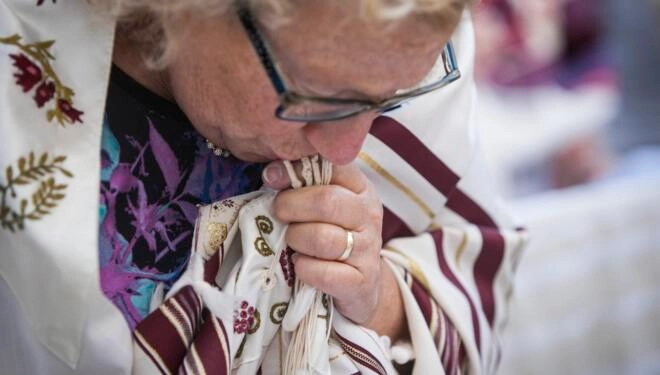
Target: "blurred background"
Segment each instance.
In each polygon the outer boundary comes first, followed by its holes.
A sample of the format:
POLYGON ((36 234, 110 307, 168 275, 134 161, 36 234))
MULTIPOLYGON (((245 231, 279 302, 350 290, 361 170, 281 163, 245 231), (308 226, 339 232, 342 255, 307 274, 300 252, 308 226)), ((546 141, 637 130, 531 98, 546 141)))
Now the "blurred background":
POLYGON ((504 352, 500 374, 660 374, 660 71, 660 0, 482 0, 474 11, 477 36, 477 76, 480 92, 480 119, 482 142, 497 187, 530 231, 531 241, 520 263, 509 322, 503 341, 504 352))

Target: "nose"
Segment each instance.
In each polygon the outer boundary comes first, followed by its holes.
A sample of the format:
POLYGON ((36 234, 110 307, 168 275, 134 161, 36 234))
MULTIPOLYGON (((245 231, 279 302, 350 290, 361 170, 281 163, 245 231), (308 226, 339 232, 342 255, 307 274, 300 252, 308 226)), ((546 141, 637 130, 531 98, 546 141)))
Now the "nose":
POLYGON ((340 165, 344 165, 353 161, 357 156, 360 150, 368 132, 377 114, 372 112, 368 112, 349 118, 332 122, 314 123, 309 123, 304 129, 305 136, 307 140, 321 156, 335 164, 340 165))

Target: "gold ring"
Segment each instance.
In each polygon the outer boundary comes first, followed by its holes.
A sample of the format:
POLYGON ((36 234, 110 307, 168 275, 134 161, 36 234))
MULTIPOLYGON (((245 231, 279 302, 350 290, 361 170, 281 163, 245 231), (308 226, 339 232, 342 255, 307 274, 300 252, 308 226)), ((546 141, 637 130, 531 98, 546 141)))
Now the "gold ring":
POLYGON ((336 259, 338 261, 344 261, 350 257, 353 250, 354 244, 354 239, 353 232, 348 230, 345 232, 347 233, 346 242, 346 247, 341 256, 336 259))

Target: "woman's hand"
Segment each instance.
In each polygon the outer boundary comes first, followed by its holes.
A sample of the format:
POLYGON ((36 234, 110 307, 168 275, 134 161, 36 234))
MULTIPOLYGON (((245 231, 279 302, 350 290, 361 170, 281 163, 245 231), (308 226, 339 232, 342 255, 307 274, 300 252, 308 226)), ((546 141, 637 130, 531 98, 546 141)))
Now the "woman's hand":
MULTIPOLYGON (((382 242, 381 234, 383 215, 382 204, 372 184, 353 163, 345 166, 334 166, 331 184, 283 190, 276 197, 273 204, 273 216, 290 225, 286 235, 287 244, 297 252, 294 256, 296 277, 333 297, 338 311, 354 322, 372 329, 382 335, 387 335, 394 339, 398 338, 406 328, 402 302, 398 287, 390 269, 381 260, 380 253, 382 242), (353 251, 346 260, 337 261, 347 247, 347 230, 353 233, 353 251)), ((283 189, 291 185, 282 162, 272 162, 264 171, 264 181, 267 186, 278 189, 283 189)))

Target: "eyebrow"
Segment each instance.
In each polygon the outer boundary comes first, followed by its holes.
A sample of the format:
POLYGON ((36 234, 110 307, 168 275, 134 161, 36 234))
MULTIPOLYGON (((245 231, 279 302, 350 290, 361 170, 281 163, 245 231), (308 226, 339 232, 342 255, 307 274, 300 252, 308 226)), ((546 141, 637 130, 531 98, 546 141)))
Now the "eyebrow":
MULTIPOLYGON (((371 95, 355 89, 347 87, 335 90, 329 89, 325 86, 320 89, 315 85, 311 85, 299 79, 293 78, 288 78, 288 80, 292 90, 297 93, 311 96, 328 97, 335 97, 345 99, 353 99, 367 101, 378 102, 388 98, 394 94, 397 89, 393 89, 380 95, 371 95), (292 80, 296 82, 291 82, 292 80)), ((297 77, 295 74, 293 77, 297 77)))

